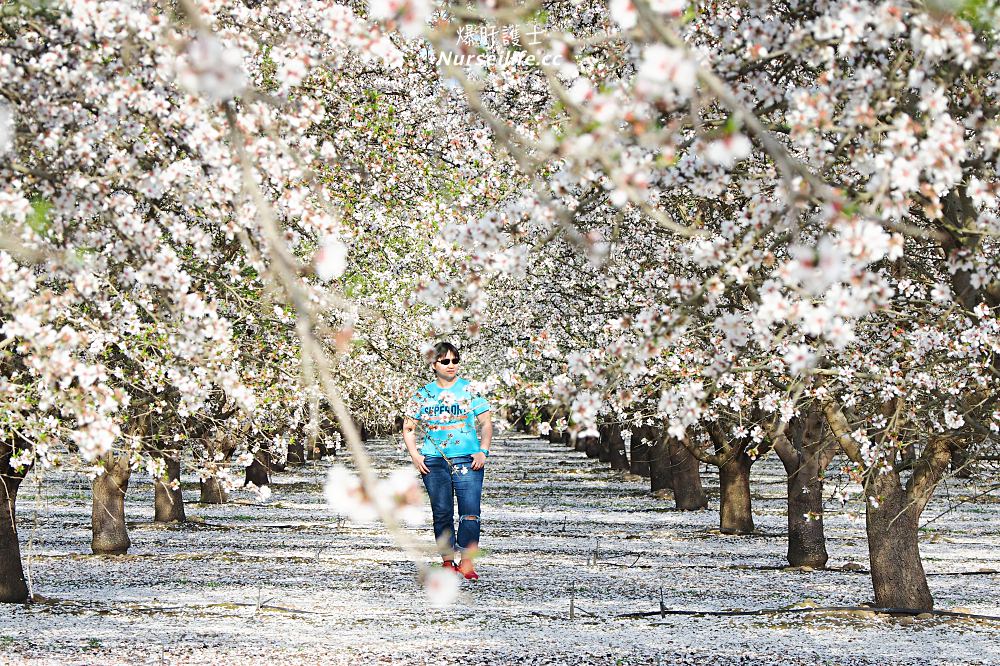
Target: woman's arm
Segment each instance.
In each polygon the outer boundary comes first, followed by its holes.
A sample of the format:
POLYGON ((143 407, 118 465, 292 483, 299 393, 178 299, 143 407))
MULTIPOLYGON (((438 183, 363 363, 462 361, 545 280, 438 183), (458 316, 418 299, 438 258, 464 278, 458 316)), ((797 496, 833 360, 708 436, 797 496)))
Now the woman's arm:
POLYGON ((480 430, 480 448, 484 451, 489 451, 492 442, 493 430, 491 415, 490 410, 477 415, 477 420, 480 430))
POLYGON ((421 474, 428 474, 429 470, 424 462, 424 457, 419 451, 416 444, 416 421, 408 416, 404 416, 403 430, 402 435, 404 443, 415 467, 421 474))
MULTIPOLYGON (((479 427, 480 443, 480 449, 484 452, 489 452, 492 441, 493 429, 490 410, 477 415, 477 423, 479 427)), ((486 453, 479 452, 473 455, 472 469, 476 470, 484 468, 486 459, 486 453)))

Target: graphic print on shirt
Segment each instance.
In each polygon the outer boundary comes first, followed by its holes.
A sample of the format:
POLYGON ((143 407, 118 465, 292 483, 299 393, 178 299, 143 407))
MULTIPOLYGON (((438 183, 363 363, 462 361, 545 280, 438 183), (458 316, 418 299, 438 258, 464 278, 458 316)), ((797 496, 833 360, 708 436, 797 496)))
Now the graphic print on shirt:
POLYGON ((425 432, 421 452, 425 456, 439 456, 443 453, 448 456, 470 455, 481 450, 475 423, 476 417, 490 409, 486 400, 470 390, 470 381, 460 379, 450 388, 441 388, 433 381, 423 387, 411 398, 405 410, 407 416, 419 422, 425 432))

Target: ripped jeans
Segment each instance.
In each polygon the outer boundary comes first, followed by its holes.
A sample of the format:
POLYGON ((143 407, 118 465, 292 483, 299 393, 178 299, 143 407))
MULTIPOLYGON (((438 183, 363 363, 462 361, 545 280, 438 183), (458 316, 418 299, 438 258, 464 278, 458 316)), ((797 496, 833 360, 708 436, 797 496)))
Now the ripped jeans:
POLYGON ((480 514, 484 469, 472 470, 472 456, 457 456, 450 459, 455 468, 454 473, 442 456, 428 457, 423 460, 430 472, 422 477, 429 496, 432 510, 434 535, 440 551, 445 557, 449 557, 455 552, 456 542, 454 516, 454 502, 457 497, 459 516, 457 535, 457 546, 464 553, 477 547, 480 537, 480 514))

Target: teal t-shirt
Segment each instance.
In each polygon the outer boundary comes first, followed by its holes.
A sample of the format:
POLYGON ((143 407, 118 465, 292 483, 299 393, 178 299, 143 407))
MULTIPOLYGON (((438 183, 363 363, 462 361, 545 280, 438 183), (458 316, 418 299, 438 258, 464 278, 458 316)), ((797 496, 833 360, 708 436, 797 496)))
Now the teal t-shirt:
POLYGON ((468 380, 458 379, 450 388, 441 388, 435 381, 424 386, 412 397, 405 411, 406 416, 419 421, 424 431, 424 437, 420 451, 423 456, 441 456, 442 452, 449 457, 474 454, 481 450, 475 422, 477 416, 490 410, 488 402, 482 397, 470 391, 468 380))

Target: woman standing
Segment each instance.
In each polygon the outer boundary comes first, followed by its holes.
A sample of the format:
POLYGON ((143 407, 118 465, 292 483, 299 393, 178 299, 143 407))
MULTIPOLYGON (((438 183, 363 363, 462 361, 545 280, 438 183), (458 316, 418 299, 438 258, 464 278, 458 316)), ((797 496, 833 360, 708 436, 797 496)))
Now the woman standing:
POLYGON ((470 580, 478 580, 473 561, 480 539, 480 509, 484 470, 492 439, 492 424, 489 405, 485 399, 469 390, 469 380, 458 378, 457 372, 460 356, 457 347, 447 342, 442 342, 435 346, 432 368, 436 377, 434 381, 420 388, 408 403, 404 413, 403 439, 415 467, 421 474, 431 502, 435 538, 442 555, 443 566, 454 569, 470 580), (421 447, 417 448, 416 426, 419 422, 424 432, 421 447), (459 515, 457 537, 454 519, 454 506, 457 498, 459 515), (461 555, 461 563, 455 564, 456 546, 461 555), (481 433, 481 440, 476 428, 477 422, 481 433))

